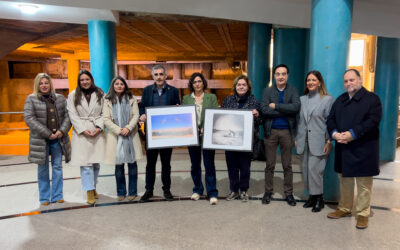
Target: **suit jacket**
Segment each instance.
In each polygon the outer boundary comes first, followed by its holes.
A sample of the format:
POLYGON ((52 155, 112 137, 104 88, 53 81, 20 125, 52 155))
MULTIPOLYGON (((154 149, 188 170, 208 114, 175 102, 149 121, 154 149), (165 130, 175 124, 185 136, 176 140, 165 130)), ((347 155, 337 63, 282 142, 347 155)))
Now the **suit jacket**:
POLYGON ((326 142, 329 137, 327 130, 326 121, 330 111, 332 105, 334 101, 333 97, 328 95, 320 97, 318 105, 311 110, 307 103, 308 96, 305 95, 300 97, 301 106, 299 116, 299 121, 297 130, 296 143, 296 149, 298 154, 303 154, 305 149, 306 139, 308 144, 311 154, 317 156, 323 156, 324 154, 323 150, 326 142))
MULTIPOLYGON (((148 107, 152 106, 153 100, 153 90, 156 89, 155 82, 154 84, 147 86, 144 88, 140 105, 140 115, 145 114, 145 108, 148 107)), ((173 105, 180 104, 179 92, 178 89, 166 83, 165 84, 165 91, 164 95, 166 95, 167 101, 167 105, 173 105)))
MULTIPOLYGON (((218 102, 215 94, 212 94, 204 92, 202 108, 201 115, 198 119, 200 119, 200 123, 199 127, 200 129, 203 128, 204 120, 205 109, 208 108, 218 108, 218 102)), ((195 104, 195 98, 192 97, 191 94, 190 94, 183 96, 182 104, 191 105, 195 104)))
POLYGON ((335 172, 342 173, 343 177, 355 177, 374 176, 379 174, 379 124, 382 117, 382 106, 379 97, 375 94, 366 90, 365 88, 361 88, 350 100, 348 93, 343 94, 337 98, 333 105, 327 120, 327 125, 330 136, 335 131, 340 132, 344 132, 352 129, 356 138, 347 144, 336 143, 335 154, 335 172))
POLYGON ((271 132, 272 125, 274 118, 282 117, 286 118, 289 124, 289 128, 291 133, 295 136, 297 123, 296 119, 300 108, 300 103, 298 91, 296 87, 289 84, 286 86, 283 99, 283 103, 279 103, 279 91, 274 83, 273 86, 265 88, 263 94, 261 102, 261 113, 263 121, 264 131, 264 136, 268 137, 271 132), (275 103, 275 109, 268 108, 270 103, 275 103))

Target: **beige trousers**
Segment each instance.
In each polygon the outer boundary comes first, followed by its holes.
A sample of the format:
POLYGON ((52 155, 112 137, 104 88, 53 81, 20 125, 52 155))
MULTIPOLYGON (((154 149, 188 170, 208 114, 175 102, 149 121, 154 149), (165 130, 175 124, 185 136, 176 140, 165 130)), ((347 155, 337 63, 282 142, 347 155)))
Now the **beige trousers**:
POLYGON ((338 174, 340 183, 340 199, 338 209, 344 212, 351 212, 352 210, 354 198, 354 186, 356 181, 357 189, 357 198, 356 211, 357 215, 368 217, 370 214, 370 208, 371 194, 373 183, 373 176, 365 177, 342 177, 342 174, 338 174))

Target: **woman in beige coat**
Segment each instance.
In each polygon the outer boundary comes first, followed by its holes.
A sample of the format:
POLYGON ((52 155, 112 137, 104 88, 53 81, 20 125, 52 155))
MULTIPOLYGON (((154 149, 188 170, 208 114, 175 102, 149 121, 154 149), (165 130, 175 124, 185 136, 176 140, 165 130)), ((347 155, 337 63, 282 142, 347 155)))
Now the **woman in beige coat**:
POLYGON ((95 189, 100 167, 99 163, 103 161, 104 149, 103 117, 102 119, 103 99, 104 92, 99 88, 95 86, 93 77, 89 71, 83 70, 78 74, 78 84, 76 89, 69 94, 67 103, 67 107, 70 119, 73 126, 71 165, 80 166, 81 172, 82 189, 87 192, 87 202, 93 205, 98 197, 95 189))
POLYGON ((113 79, 109 90, 105 98, 103 113, 104 124, 108 129, 106 140, 105 163, 115 165, 115 174, 117 189, 118 201, 122 201, 126 196, 127 193, 126 186, 124 163, 128 163, 128 174, 129 178, 128 199, 131 201, 135 199, 137 195, 137 165, 136 161, 142 158, 142 150, 138 132, 139 111, 136 99, 129 90, 126 82, 123 78, 118 76, 113 79))

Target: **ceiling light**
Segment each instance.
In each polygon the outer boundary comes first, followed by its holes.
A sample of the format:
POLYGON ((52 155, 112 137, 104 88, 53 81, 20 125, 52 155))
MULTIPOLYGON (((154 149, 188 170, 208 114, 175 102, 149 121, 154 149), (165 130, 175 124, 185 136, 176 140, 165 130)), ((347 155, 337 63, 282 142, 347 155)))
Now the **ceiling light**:
POLYGON ((39 6, 30 4, 18 4, 17 6, 23 14, 34 14, 39 10, 39 6))

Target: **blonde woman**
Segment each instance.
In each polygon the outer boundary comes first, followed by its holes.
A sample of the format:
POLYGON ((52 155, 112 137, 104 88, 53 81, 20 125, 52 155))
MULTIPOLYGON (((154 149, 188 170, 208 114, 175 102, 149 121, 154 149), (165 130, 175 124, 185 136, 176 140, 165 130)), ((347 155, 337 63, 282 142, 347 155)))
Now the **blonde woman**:
POLYGON ((28 160, 33 163, 38 163, 38 175, 39 199, 42 205, 48 205, 52 202, 63 203, 63 183, 62 160, 62 155, 66 156, 64 161, 69 162, 71 158, 71 146, 68 134, 71 126, 66 107, 67 103, 63 95, 56 94, 53 86, 51 77, 45 73, 39 73, 34 80, 34 89, 32 94, 27 97, 24 108, 24 118, 26 123, 30 129, 29 148, 28 160), (51 155, 52 173, 52 180, 50 184, 49 176, 49 155, 51 155))
POLYGON ((105 98, 103 113, 104 124, 108 129, 106 140, 105 163, 115 165, 115 173, 118 201, 124 200, 127 194, 124 164, 127 163, 128 167, 129 186, 128 187, 128 200, 131 201, 137 197, 137 161, 143 157, 142 153, 142 149, 139 137, 138 130, 139 111, 136 99, 129 90, 126 82, 122 77, 118 76, 113 79, 109 90, 105 98))

